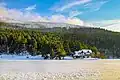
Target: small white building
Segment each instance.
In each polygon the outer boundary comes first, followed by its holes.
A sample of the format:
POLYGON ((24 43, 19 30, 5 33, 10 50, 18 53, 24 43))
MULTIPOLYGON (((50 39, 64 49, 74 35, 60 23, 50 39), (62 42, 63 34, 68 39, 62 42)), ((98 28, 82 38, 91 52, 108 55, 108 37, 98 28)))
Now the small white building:
POLYGON ((90 57, 90 54, 92 54, 92 50, 86 49, 81 49, 83 50, 75 51, 73 56, 77 58, 77 57, 81 58, 79 57, 85 58, 90 57))

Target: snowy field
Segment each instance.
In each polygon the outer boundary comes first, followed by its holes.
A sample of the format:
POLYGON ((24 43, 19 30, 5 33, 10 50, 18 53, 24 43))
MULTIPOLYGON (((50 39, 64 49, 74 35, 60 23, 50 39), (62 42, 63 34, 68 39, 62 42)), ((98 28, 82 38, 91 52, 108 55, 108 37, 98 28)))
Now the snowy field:
POLYGON ((0 58, 0 60, 43 60, 44 58, 40 56, 30 56, 30 54, 28 59, 27 56, 24 56, 12 55, 1 55, 0 58))
MULTIPOLYGON (((40 55, 38 56, 34 56, 28 55, 29 58, 26 57, 28 56, 24 56, 12 55, 0 55, 0 60, 44 60, 44 58, 40 55)), ((65 58, 64 56, 64 60, 74 60, 73 57, 67 56, 65 58)), ((86 60, 97 60, 97 58, 83 58, 86 60)), ((79 58, 75 60, 81 60, 79 58)))
POLYGON ((0 63, 0 80, 120 80, 120 60, 27 60, 17 61, 1 60, 0 63))
MULTIPOLYGON (((31 56, 30 54, 28 59, 27 56, 23 56, 13 55, 0 55, 0 60, 44 60, 43 56, 42 58, 41 55, 37 56, 31 56)), ((68 56, 67 56, 63 59, 68 60, 73 60, 73 58, 68 56)))

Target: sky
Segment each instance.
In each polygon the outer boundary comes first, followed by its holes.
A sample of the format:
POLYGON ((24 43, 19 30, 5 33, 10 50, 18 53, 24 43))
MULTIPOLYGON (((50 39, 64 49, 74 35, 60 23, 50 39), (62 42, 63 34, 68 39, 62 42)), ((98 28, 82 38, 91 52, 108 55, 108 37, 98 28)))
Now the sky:
POLYGON ((53 22, 62 23, 75 24, 83 26, 98 27, 104 28, 109 30, 118 31, 120 32, 120 4, 119 6, 120 0, 0 0, 0 19, 12 19, 22 21, 26 21, 43 22, 53 22))

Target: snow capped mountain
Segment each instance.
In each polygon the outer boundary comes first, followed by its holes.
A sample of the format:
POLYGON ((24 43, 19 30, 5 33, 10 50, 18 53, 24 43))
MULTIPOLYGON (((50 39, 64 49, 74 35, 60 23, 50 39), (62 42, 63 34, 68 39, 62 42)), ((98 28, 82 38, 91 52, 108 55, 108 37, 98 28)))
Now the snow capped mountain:
POLYGON ((65 23, 61 23, 49 22, 37 22, 23 21, 13 19, 7 18, 3 17, 5 18, 1 17, 0 16, 0 21, 5 22, 13 26, 17 26, 27 28, 47 28, 60 27, 67 27, 65 28, 74 27, 72 28, 76 27, 77 28, 82 27, 82 26, 70 24, 65 23))

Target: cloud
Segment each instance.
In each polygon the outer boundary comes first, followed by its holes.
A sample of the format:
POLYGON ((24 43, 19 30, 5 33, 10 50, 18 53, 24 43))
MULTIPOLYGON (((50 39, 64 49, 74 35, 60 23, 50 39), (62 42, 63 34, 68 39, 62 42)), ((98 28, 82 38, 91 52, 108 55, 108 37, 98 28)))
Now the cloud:
POLYGON ((45 18, 40 16, 39 14, 33 11, 35 9, 36 5, 30 6, 26 8, 22 9, 24 10, 18 9, 14 9, 16 8, 12 9, 8 8, 5 6, 5 2, 3 5, 3 3, 1 4, 0 2, 0 19, 6 21, 11 20, 24 21, 40 21, 38 20, 42 21, 46 19, 45 18))
POLYGON ((93 0, 77 0, 77 1, 66 4, 63 6, 55 10, 58 11, 56 12, 67 10, 65 9, 69 9, 75 6, 87 3, 93 0))
MULTIPOLYGON (((67 17, 63 15, 59 14, 55 14, 50 16, 51 17, 46 16, 42 16, 38 13, 33 11, 34 8, 35 10, 35 6, 28 7, 26 11, 26 8, 22 10, 16 9, 10 9, 5 6, 2 5, 0 8, 0 17, 1 15, 0 19, 6 21, 10 22, 14 20, 15 21, 20 21, 24 22, 28 21, 37 22, 52 22, 63 23, 74 24, 83 26, 84 25, 84 21, 80 20, 79 18, 73 17, 67 17)), ((80 13, 76 11, 70 14, 75 14, 72 16, 77 16, 75 15, 80 14, 80 13)))
POLYGON ((110 1, 107 0, 103 0, 105 1, 101 1, 91 2, 84 5, 84 8, 89 9, 89 11, 93 11, 91 12, 96 11, 100 10, 101 7, 108 2, 110 1))
POLYGON ((31 6, 30 6, 26 8, 25 9, 25 10, 30 11, 36 9, 36 4, 31 6))
POLYGON ((83 13, 83 12, 75 10, 76 11, 72 11, 69 13, 69 17, 72 18, 77 16, 83 13))
POLYGON ((108 20, 96 21, 92 21, 91 23, 96 26, 98 27, 98 26, 105 29, 113 31, 120 32, 120 20, 119 19, 117 20, 108 20))
POLYGON ((53 15, 48 21, 52 22, 63 23, 74 24, 83 26, 84 25, 84 21, 81 20, 77 18, 74 18, 66 17, 62 15, 53 15))
POLYGON ((67 14, 69 14, 66 16, 69 16, 71 18, 78 16, 82 14, 88 13, 100 10, 102 6, 110 1, 111 0, 65 0, 65 2, 64 3, 60 1, 61 2, 56 3, 53 7, 52 5, 52 8, 49 9, 56 13, 67 14))

